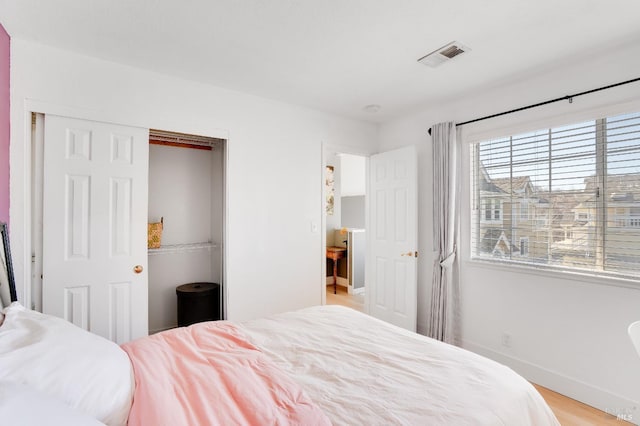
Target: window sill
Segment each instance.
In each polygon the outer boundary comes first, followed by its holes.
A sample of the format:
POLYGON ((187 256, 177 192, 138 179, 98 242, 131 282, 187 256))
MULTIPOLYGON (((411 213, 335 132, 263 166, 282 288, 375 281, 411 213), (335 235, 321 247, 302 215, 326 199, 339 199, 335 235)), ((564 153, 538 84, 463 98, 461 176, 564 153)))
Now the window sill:
POLYGON ((635 289, 640 291, 640 279, 636 278, 617 276, 605 273, 590 273, 560 268, 556 268, 546 265, 539 267, 518 263, 513 263, 494 260, 487 260, 476 258, 470 258, 463 262, 465 266, 498 270, 521 274, 542 276, 557 279, 561 279, 577 281, 594 284, 635 289))

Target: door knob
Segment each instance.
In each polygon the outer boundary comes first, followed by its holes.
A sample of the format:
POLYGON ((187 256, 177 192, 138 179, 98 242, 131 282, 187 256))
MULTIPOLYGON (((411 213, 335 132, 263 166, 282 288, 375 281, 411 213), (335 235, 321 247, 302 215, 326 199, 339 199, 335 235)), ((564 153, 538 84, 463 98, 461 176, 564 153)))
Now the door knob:
POLYGON ((143 269, 142 265, 136 265, 133 269, 136 274, 140 274, 143 270, 143 269))
POLYGON ((401 256, 417 257, 416 258, 418 257, 418 253, 417 251, 413 252, 414 251, 408 251, 410 252, 402 253, 401 256))

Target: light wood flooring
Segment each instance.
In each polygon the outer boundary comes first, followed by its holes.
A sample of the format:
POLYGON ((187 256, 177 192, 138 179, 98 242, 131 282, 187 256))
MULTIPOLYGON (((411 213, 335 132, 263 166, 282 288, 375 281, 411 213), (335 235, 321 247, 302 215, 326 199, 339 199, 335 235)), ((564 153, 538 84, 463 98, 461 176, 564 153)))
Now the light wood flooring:
POLYGON ((349 307, 364 313, 364 294, 356 295, 349 295, 346 288, 338 285, 337 288, 337 294, 333 294, 333 285, 327 285, 326 290, 326 305, 341 305, 349 307))
MULTIPOLYGON (((538 385, 534 384, 537 389, 551 408, 562 426, 601 426, 614 425, 618 426, 631 425, 630 423, 619 420, 614 416, 570 398, 538 385)), ((327 286, 326 303, 346 306, 364 312, 364 295, 349 295, 346 288, 339 286, 337 288, 337 294, 333 295, 333 285, 327 286)))
POLYGON ((619 420, 614 416, 548 389, 538 385, 533 384, 551 408, 562 426, 599 426, 616 425, 618 426, 631 425, 631 423, 619 420))

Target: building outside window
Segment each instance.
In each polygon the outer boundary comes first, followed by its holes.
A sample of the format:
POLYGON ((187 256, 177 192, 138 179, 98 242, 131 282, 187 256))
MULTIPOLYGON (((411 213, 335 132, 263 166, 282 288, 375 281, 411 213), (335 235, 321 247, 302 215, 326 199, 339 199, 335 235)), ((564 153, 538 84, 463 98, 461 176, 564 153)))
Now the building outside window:
POLYGON ((611 117, 480 142, 472 145, 473 201, 471 206, 482 206, 482 214, 472 214, 472 258, 549 266, 640 278, 640 112, 611 117))
POLYGON ((524 220, 528 220, 529 216, 529 207, 528 200, 521 200, 519 206, 520 204, 520 219, 524 220))

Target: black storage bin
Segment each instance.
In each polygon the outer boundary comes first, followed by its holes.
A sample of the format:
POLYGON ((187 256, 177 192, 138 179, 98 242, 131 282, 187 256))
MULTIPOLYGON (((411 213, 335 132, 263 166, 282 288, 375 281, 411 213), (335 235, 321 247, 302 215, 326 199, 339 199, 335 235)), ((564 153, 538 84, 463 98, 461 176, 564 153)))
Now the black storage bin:
POLYGON ((207 282, 197 282, 180 285, 176 288, 177 300, 177 308, 178 326, 187 326, 198 322, 216 320, 221 320, 220 306, 221 294, 221 288, 219 284, 207 282))

